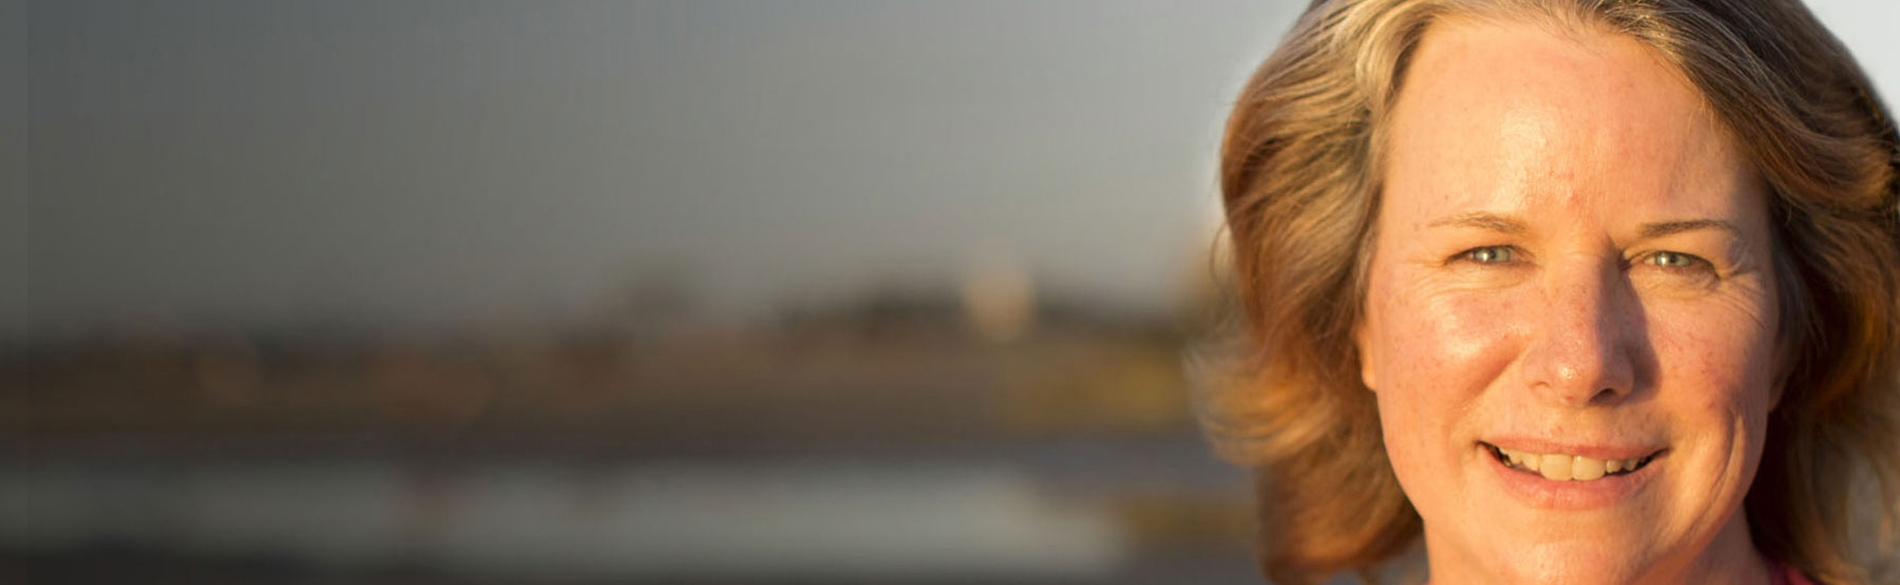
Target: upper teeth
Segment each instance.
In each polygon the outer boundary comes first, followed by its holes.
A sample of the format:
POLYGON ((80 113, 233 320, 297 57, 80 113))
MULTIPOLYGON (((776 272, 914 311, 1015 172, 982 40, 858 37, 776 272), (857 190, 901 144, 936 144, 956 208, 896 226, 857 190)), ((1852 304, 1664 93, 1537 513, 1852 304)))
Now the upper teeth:
POLYGON ((1501 448, 1496 448, 1513 466, 1539 473, 1547 479, 1558 481, 1585 481, 1598 479, 1608 474, 1634 470, 1646 462, 1647 457, 1617 460, 1600 460, 1579 455, 1559 454, 1541 454, 1501 448))

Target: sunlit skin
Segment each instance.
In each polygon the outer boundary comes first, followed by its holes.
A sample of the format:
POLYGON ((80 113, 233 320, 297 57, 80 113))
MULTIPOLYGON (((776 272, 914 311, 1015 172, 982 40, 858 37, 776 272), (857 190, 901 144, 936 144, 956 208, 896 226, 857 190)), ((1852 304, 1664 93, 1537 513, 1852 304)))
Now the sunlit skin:
POLYGON ((1365 382, 1376 394, 1388 451, 1405 492, 1421 515, 1434 585, 1550 583, 1601 584, 1768 584, 1768 566, 1752 546, 1741 505, 1755 473, 1775 395, 1777 299, 1765 187, 1692 85, 1646 46, 1613 33, 1562 29, 1556 24, 1450 19, 1432 25, 1415 56, 1389 121, 1381 208, 1362 324, 1357 334, 1365 382), (1655 454, 1654 460, 1632 474, 1560 483, 1502 465, 1487 445, 1535 451, 1620 456, 1655 454))

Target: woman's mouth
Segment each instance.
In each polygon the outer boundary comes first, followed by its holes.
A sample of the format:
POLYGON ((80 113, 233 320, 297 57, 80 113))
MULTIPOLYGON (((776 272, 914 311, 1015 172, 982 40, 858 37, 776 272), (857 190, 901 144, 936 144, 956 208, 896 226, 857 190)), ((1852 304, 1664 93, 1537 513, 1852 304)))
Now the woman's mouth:
POLYGON ((1484 448, 1507 467, 1524 472, 1536 474, 1553 481, 1592 481, 1608 476, 1627 475, 1643 468, 1653 461, 1660 452, 1634 459, 1596 459, 1579 455, 1535 453, 1502 448, 1488 443, 1483 443, 1484 448))

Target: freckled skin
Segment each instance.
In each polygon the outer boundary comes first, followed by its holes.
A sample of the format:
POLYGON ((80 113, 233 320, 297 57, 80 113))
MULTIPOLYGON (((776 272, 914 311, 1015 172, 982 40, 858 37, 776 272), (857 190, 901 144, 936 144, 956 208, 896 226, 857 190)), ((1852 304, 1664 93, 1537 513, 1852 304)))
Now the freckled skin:
POLYGON ((1365 320, 1358 333, 1364 380, 1377 395, 1388 450, 1401 483, 1423 518, 1434 584, 1511 583, 1769 583, 1739 509, 1757 467, 1772 399, 1777 308, 1765 187, 1689 82, 1639 42, 1604 32, 1558 32, 1546 24, 1452 19, 1434 24, 1416 54, 1391 119, 1383 199, 1370 276, 1365 320), (1642 488, 1606 506, 1562 511, 1534 505, 1506 491, 1480 442, 1498 435, 1595 444, 1640 444, 1665 449, 1642 488), (1707 219, 1728 227, 1647 234, 1645 225, 1707 219), (1512 229, 1443 221, 1475 211, 1509 219, 1512 229), (1469 250, 1509 250, 1480 262, 1469 250))

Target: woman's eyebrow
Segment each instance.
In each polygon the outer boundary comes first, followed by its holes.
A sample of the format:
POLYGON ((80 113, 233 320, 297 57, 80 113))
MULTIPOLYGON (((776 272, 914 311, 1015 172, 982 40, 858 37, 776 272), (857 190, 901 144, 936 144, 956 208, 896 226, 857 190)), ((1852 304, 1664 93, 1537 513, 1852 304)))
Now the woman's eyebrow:
POLYGON ((1428 226, 1433 228, 1446 226, 1475 228, 1513 235, 1520 235, 1528 231, 1528 224, 1521 219, 1489 212, 1467 212, 1440 218, 1431 222, 1428 226))
POLYGON ((1643 224, 1641 232, 1642 238, 1647 239, 1659 238, 1684 232, 1708 229, 1715 229, 1727 231, 1736 236, 1741 236, 1741 231, 1729 222, 1713 219, 1694 219, 1651 223, 1643 224))
MULTIPOLYGON (((1522 234, 1528 231, 1528 224, 1521 219, 1489 212, 1467 212, 1444 217, 1431 222, 1427 227, 1457 227, 1474 228, 1514 235, 1522 234)), ((1640 233, 1643 239, 1654 239, 1685 232, 1709 229, 1721 230, 1739 236, 1742 232, 1730 222, 1716 219, 1689 219, 1647 223, 1642 225, 1640 233)))

